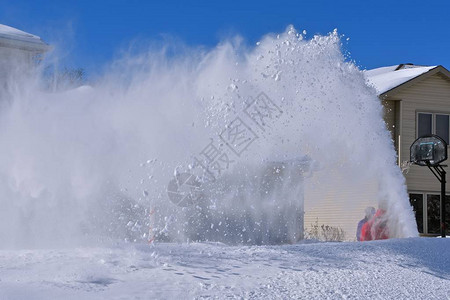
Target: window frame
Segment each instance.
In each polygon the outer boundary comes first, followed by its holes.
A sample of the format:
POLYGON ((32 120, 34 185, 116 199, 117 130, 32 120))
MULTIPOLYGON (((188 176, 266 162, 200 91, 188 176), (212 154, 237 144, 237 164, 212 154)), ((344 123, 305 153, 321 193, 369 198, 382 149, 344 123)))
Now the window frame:
MULTIPOLYGON (((449 136, 448 138, 449 142, 450 142, 450 113, 446 112, 439 112, 421 111, 416 111, 415 134, 416 139, 420 137, 418 136, 419 128, 419 114, 427 114, 431 115, 431 132, 432 134, 436 134, 436 115, 445 115, 449 117, 449 136)), ((449 147, 450 145, 450 143, 448 145, 449 147)))
MULTIPOLYGON (((430 235, 437 236, 440 234, 430 233, 429 234, 428 227, 428 195, 436 195, 440 197, 440 192, 438 191, 426 191, 408 190, 408 198, 410 201, 410 194, 419 194, 423 195, 422 202, 423 200, 423 234, 426 235, 430 235)), ((446 193, 446 196, 450 197, 450 193, 446 193)), ((413 207, 410 204, 411 208, 413 207)), ((447 216, 448 212, 446 212, 447 216)), ((447 219, 446 222, 447 224, 447 219)))
POLYGON ((431 133, 434 134, 435 130, 435 121, 434 123, 435 118, 434 113, 430 112, 418 111, 416 113, 416 128, 415 133, 416 139, 419 138, 419 114, 426 114, 431 115, 431 133))
MULTIPOLYGON (((422 233, 419 232, 419 234, 428 234, 428 223, 426 218, 428 217, 426 203, 427 205, 427 193, 422 192, 408 191, 409 202, 410 200, 411 202, 411 198, 410 194, 415 194, 422 195, 422 233)), ((409 203, 412 209, 414 207, 409 203)))
POLYGON ((446 113, 433 113, 432 116, 432 132, 434 132, 434 134, 437 134, 437 115, 441 115, 449 117, 448 118, 449 124, 448 133, 449 133, 447 138, 447 141, 449 141, 448 145, 449 143, 450 145, 450 114, 446 113))

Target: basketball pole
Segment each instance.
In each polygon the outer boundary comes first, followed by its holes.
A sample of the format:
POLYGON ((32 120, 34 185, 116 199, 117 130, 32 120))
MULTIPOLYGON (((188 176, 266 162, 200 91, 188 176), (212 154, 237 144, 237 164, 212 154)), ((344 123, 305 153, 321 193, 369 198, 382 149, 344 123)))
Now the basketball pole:
POLYGON ((445 222, 446 208, 446 197, 445 193, 446 185, 446 172, 443 168, 447 165, 441 165, 440 163, 448 159, 447 151, 448 145, 446 141, 437 135, 424 135, 424 136, 417 138, 410 147, 410 160, 411 162, 420 166, 427 166, 430 170, 441 183, 440 210, 440 221, 441 237, 446 238, 446 226, 445 222))

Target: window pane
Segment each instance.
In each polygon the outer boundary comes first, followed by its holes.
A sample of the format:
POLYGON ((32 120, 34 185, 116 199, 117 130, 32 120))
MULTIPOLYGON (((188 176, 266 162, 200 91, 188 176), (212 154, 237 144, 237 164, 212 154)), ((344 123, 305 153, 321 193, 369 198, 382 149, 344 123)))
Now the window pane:
POLYGON ((425 135, 430 135, 432 132, 432 114, 419 113, 418 116, 418 137, 421 137, 425 135))
POLYGON ((410 198, 410 203, 413 208, 415 215, 417 226, 419 233, 423 233, 423 195, 421 194, 409 194, 410 198))
POLYGON ((449 116, 447 115, 438 115, 440 114, 436 115, 436 135, 437 135, 446 141, 447 145, 449 142, 449 116))
POLYGON ((446 195, 446 220, 445 218, 446 222, 446 234, 449 235, 450 233, 450 196, 448 195, 446 195))
POLYGON ((440 232, 440 196, 438 195, 432 195, 428 194, 427 197, 427 217, 428 233, 433 234, 439 234, 440 232))

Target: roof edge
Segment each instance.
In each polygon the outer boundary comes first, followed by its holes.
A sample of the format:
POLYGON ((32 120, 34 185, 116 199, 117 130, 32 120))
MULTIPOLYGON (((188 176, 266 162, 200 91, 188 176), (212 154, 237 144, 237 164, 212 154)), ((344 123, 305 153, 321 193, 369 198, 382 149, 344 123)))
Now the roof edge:
POLYGON ((414 84, 427 78, 438 73, 442 73, 444 75, 450 80, 450 71, 441 65, 439 65, 421 74, 395 87, 391 88, 391 89, 380 94, 379 97, 383 99, 389 97, 393 96, 402 90, 413 85, 414 84))
POLYGON ((17 49, 33 52, 37 52, 42 53, 46 52, 52 49, 52 47, 44 42, 43 41, 37 42, 31 42, 19 40, 0 37, 0 47, 3 47, 17 49))

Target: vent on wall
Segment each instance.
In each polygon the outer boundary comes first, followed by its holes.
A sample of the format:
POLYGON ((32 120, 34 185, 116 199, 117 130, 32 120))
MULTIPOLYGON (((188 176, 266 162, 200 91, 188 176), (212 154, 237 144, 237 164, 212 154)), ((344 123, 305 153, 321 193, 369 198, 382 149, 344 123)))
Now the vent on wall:
POLYGON ((404 63, 406 64, 402 64, 398 65, 398 66, 395 70, 395 71, 404 69, 408 69, 424 67, 428 67, 429 66, 419 65, 415 65, 411 63, 404 63))

